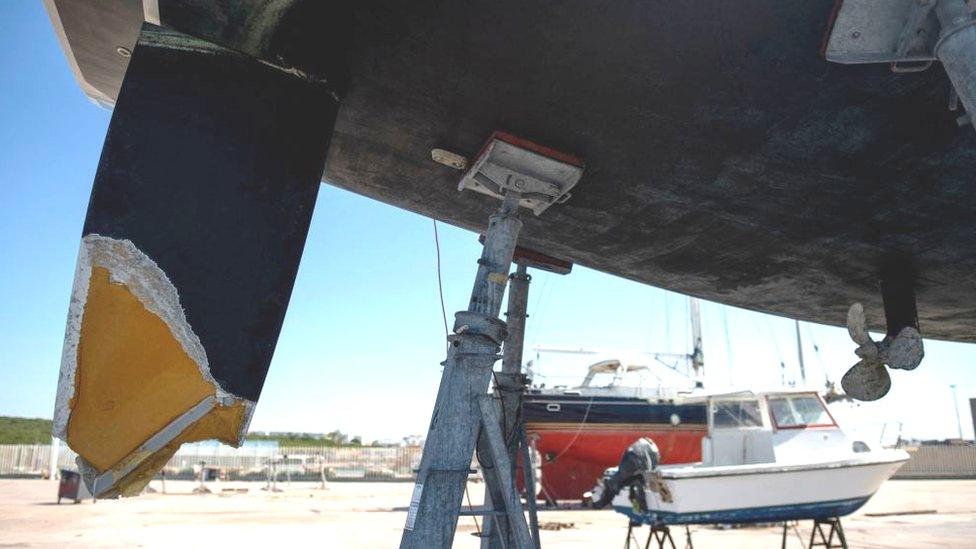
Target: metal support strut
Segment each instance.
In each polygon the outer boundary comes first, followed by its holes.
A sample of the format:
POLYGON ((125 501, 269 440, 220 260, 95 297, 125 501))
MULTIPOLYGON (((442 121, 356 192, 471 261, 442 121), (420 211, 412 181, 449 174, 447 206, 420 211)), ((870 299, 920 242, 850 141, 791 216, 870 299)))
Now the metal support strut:
MULTIPOLYGON (((661 524, 652 524, 642 549, 649 549, 653 545, 658 549, 677 549, 669 527, 669 526, 661 524)), ((633 541, 633 546, 640 549, 641 545, 637 537, 637 533, 641 527, 641 523, 630 522, 628 525, 627 537, 625 541, 624 549, 631 549, 633 541)), ((686 525, 686 549, 693 549, 691 534, 689 529, 686 525)))
MULTIPOLYGON (((486 507, 464 513, 485 515, 486 528, 482 540, 484 547, 538 547, 532 476, 525 476, 534 535, 530 532, 516 488, 514 469, 519 441, 524 446, 525 433, 520 420, 521 398, 525 382, 520 370, 528 281, 525 265, 539 266, 524 251, 509 299, 509 319, 512 331, 498 318, 521 225, 517 208, 526 207, 538 215, 553 204, 564 202, 583 173, 582 160, 501 132, 494 132, 459 184, 459 190, 467 189, 503 200, 500 210, 491 216, 468 309, 457 313, 453 333, 448 338, 448 352, 401 541, 401 548, 446 548, 452 545, 472 456, 476 447, 486 486, 486 507), (506 344, 504 366, 496 381, 494 397, 486 394, 502 344, 506 344)), ((569 272, 571 263, 555 260, 554 268, 569 272)), ((522 459, 530 465, 527 453, 522 459)))
POLYGON ((827 548, 834 548, 847 549, 848 546, 842 525, 839 517, 834 518, 820 519, 814 520, 813 529, 810 536, 808 547, 812 548, 819 546, 827 548), (827 527, 827 533, 824 532, 824 527, 827 527))
MULTIPOLYGON (((522 458, 526 498, 529 514, 529 523, 534 546, 538 549, 538 523, 536 514, 534 476, 525 440, 525 434, 521 416, 522 397, 525 389, 526 377, 521 370, 529 286, 531 279, 525 261, 517 258, 517 271, 508 277, 510 281, 506 316, 508 328, 503 350, 502 370, 494 375, 495 393, 501 401, 502 421, 501 427, 509 462, 514 465, 518 462, 520 445, 523 450, 522 458)), ((516 542, 513 532, 506 521, 497 519, 491 515, 486 515, 483 525, 482 547, 486 549, 514 546, 516 542)), ((492 508, 492 501, 504 498, 497 483, 486 483, 485 508, 492 508)), ((479 456, 485 453, 483 449, 488 443, 484 436, 478 440, 479 456)), ((510 471, 512 486, 516 481, 515 468, 510 471)))
POLYGON ((400 546, 404 548, 447 548, 452 544, 471 460, 480 432, 484 435, 492 467, 486 470, 485 482, 498 492, 499 499, 493 499, 493 514, 497 517, 504 515, 516 547, 530 548, 533 544, 514 485, 511 459, 501 431, 501 420, 497 402, 486 394, 493 367, 506 336, 506 325, 498 318, 518 235, 523 223, 518 219, 519 193, 506 190, 500 210, 491 217, 468 309, 457 313, 453 333, 449 338, 449 347, 400 546))

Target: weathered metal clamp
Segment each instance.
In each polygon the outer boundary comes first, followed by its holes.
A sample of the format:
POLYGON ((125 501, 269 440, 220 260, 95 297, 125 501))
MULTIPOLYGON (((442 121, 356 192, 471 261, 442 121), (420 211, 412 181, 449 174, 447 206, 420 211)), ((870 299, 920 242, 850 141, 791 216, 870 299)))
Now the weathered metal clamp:
POLYGON ((505 340, 507 336, 507 326, 505 322, 497 318, 489 317, 480 313, 468 311, 458 311, 455 316, 454 334, 459 335, 465 334, 482 336, 486 337, 494 343, 500 346, 505 340))

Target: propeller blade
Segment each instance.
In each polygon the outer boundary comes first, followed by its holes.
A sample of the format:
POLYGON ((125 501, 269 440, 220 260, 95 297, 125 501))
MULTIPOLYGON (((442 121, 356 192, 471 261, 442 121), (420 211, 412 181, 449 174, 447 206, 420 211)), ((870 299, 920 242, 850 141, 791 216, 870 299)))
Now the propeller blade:
POLYGON ((869 401, 880 399, 889 391, 891 384, 890 377, 883 363, 876 361, 861 360, 857 363, 842 377, 841 384, 846 394, 858 400, 869 401))
POLYGON ((861 303, 855 303, 849 308, 847 319, 847 326, 849 334, 852 340, 860 345, 867 343, 872 341, 867 331, 864 309, 861 303))
POLYGON ((892 368, 911 370, 917 367, 924 356, 924 352, 922 338, 919 332, 913 327, 905 327, 899 333, 890 343, 881 356, 882 360, 892 368))

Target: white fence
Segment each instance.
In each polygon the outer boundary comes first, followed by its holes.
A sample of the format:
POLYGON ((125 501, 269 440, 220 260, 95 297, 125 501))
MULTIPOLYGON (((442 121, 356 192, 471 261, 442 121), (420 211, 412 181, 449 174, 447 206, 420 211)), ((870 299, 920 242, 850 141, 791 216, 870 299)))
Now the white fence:
MULTIPOLYGON (((422 453, 421 447, 255 447, 236 449, 224 446, 187 445, 171 458, 164 469, 168 478, 193 478, 200 469, 201 464, 216 469, 225 479, 266 479, 272 472, 281 478, 317 480, 324 474, 328 480, 412 480, 422 453)), ((0 445, 0 476, 12 477, 27 476, 47 476, 50 469, 51 445, 0 445)), ((56 469, 76 470, 74 453, 62 445, 59 449, 56 469)))
POLYGON ((976 446, 950 446, 923 446, 905 449, 911 455, 911 459, 899 469, 893 478, 976 478, 976 446))
MULTIPOLYGON (((46 476, 50 470, 51 450, 51 445, 0 445, 0 476, 46 476)), ((75 460, 75 454, 62 446, 58 456, 56 468, 76 469, 75 460)))
MULTIPOLYGON (((423 450, 419 447, 248 447, 237 449, 221 446, 186 445, 169 461, 164 470, 169 478, 191 478, 199 471, 201 463, 216 469, 227 479, 265 479, 272 471, 280 478, 318 480, 323 472, 328 480, 412 480, 423 450)), ((976 478, 976 446, 922 446, 915 448, 906 448, 912 458, 896 474, 894 478, 976 478)), ((0 476, 10 477, 27 476, 46 476, 50 469, 51 445, 0 445, 0 476)), ((56 469, 75 469, 75 454, 61 444, 56 469)))

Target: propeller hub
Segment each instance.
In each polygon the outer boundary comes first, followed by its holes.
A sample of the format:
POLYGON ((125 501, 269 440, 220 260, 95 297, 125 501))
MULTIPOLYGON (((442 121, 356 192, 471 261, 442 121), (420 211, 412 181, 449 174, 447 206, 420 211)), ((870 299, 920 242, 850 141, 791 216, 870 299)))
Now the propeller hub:
POLYGON ((862 359, 876 360, 879 355, 878 345, 872 341, 859 346, 855 351, 855 354, 862 359))

